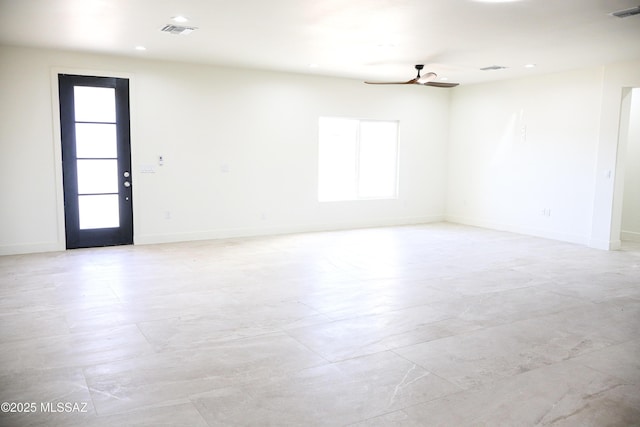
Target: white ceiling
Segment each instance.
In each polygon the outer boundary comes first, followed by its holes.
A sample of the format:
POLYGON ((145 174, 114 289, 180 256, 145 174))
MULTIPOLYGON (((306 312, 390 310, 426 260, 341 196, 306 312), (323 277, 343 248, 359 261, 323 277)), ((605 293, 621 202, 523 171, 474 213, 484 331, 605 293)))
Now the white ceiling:
POLYGON ((462 84, 585 67, 640 58, 640 15, 622 19, 610 16, 612 12, 640 5, 640 0, 494 0, 490 3, 473 0, 0 0, 0 44, 66 49, 147 58, 163 59, 373 80, 407 81, 415 75, 413 64, 426 63, 425 68, 462 84), (187 16, 191 20, 186 25, 200 28, 188 36, 161 33, 159 29, 177 15, 187 16), (480 67, 500 65, 510 68, 497 71, 479 71, 480 67), (146 46, 146 51, 134 50, 137 45, 146 46), (537 64, 536 68, 524 68, 529 63, 537 64))

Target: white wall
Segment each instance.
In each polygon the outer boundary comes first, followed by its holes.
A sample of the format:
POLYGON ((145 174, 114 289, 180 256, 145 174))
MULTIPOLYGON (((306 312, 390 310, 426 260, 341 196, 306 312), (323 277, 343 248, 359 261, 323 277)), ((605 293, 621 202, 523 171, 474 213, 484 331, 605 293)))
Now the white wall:
POLYGON ((52 122, 50 73, 48 65, 36 64, 35 58, 36 52, 7 50, 1 49, 0 55, 0 254, 27 252, 41 250, 54 250, 59 248, 58 241, 65 236, 58 233, 56 167, 54 163, 54 147, 52 141, 53 126, 52 122))
POLYGON ((448 183, 447 188, 447 220, 501 229, 586 244, 595 248, 614 249, 619 248, 624 180, 617 177, 618 170, 624 177, 626 151, 620 142, 620 125, 624 118, 621 107, 623 95, 631 88, 640 86, 640 61, 630 61, 593 68, 515 80, 462 87, 452 93, 448 183), (522 126, 526 126, 526 141, 522 137, 522 126))
POLYGON ((56 71, 131 77, 132 152, 134 195, 134 242, 144 243, 394 224, 417 223, 443 219, 450 92, 412 87, 371 87, 354 80, 317 77, 55 51, 0 47, 0 159, 2 208, 0 212, 0 254, 31 252, 64 249, 64 232, 59 138, 56 105, 56 71), (334 116, 400 120, 400 175, 399 200, 317 203, 317 117, 334 116), (156 173, 141 173, 142 166, 154 164, 156 173), (161 154, 166 158, 164 166, 157 166, 156 159, 161 154))
POLYGON ((442 219, 576 242, 607 249, 616 247, 622 221, 623 179, 616 179, 616 170, 624 170, 627 150, 617 150, 624 88, 640 86, 640 61, 516 80, 464 86, 449 91, 397 86, 370 87, 359 81, 55 51, 0 47, 0 254, 61 250, 65 247, 56 87, 56 72, 125 76, 131 79, 132 145, 135 243, 145 243, 436 221, 442 219), (326 115, 400 120, 400 197, 396 201, 317 203, 317 117, 326 115), (143 165, 155 165, 159 154, 166 156, 165 166, 155 166, 156 174, 141 174, 143 165))
POLYGON ((447 220, 587 244, 590 238, 598 144, 602 71, 596 68, 521 79, 468 86, 455 91, 452 100, 447 199, 447 220))
MULTIPOLYGON (((627 240, 640 241, 640 88, 636 88, 629 92, 630 101, 628 134, 626 136, 626 160, 624 168, 624 193, 622 217, 621 240, 627 240)), ((620 130, 624 133, 624 128, 620 130)))

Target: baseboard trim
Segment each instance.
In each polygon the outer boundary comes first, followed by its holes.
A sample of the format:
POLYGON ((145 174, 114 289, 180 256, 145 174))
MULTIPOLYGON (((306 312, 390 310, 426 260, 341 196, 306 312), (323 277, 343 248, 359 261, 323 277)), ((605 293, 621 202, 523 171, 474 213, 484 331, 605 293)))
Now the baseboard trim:
POLYGON ((362 222, 350 222, 352 221, 334 223, 312 224, 285 225, 269 227, 255 227, 220 229, 187 233, 160 234, 138 235, 134 236, 134 243, 141 245, 203 240, 211 240, 231 238, 252 237, 291 234, 309 232, 317 232, 395 226, 422 224, 444 221, 444 215, 434 215, 432 216, 414 217, 381 219, 362 222))
POLYGON ((458 216, 447 216, 445 221, 449 222, 502 231, 549 239, 554 240, 583 245, 587 245, 591 246, 588 237, 576 235, 565 233, 561 233, 547 230, 521 226, 520 225, 500 223, 473 218, 458 216))
POLYGON ((63 251, 67 248, 64 243, 54 242, 45 242, 41 243, 26 244, 14 245, 4 245, 0 246, 0 256, 17 255, 34 253, 55 252, 59 251, 63 251))
POLYGON ((625 231, 621 231, 621 240, 626 241, 640 242, 640 234, 639 232, 625 231))

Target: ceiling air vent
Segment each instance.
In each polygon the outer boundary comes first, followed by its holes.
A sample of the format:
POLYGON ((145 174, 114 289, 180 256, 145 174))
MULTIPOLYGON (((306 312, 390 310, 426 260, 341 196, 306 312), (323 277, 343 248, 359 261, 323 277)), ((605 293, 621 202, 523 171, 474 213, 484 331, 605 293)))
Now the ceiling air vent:
POLYGON ((620 18, 625 18, 636 15, 640 14, 640 6, 639 6, 632 8, 615 12, 611 13, 610 15, 620 18))
POLYGON ((493 65, 491 66, 480 68, 480 70, 485 71, 489 71, 505 69, 508 67, 496 65, 493 65))
POLYGON ((194 27, 190 27, 167 24, 160 31, 175 35, 187 35, 196 30, 198 28, 194 27))

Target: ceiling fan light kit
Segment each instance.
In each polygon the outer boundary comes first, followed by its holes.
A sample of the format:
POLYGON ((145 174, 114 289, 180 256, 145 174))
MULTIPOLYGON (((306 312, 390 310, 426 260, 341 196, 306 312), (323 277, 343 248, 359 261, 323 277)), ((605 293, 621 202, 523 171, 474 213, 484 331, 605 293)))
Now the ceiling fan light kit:
POLYGON ((451 83, 439 82, 433 81, 437 78, 437 74, 433 72, 427 72, 421 75, 421 71, 424 67, 424 64, 416 64, 415 68, 417 71, 417 76, 409 81, 403 82, 370 82, 366 81, 363 83, 370 84, 415 84, 425 86, 437 87, 444 88, 450 88, 455 87, 459 85, 458 83, 451 83))
POLYGON ((427 72, 417 78, 417 83, 420 84, 425 84, 436 79, 437 78, 437 74, 432 72, 427 72))

